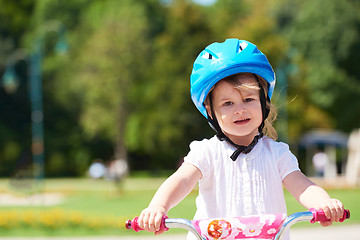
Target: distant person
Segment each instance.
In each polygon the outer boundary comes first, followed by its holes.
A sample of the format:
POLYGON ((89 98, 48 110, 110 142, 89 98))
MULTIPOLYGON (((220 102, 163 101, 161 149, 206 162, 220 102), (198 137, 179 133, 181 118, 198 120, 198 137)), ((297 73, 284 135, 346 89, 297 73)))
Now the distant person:
POLYGON ((123 181, 126 176, 128 172, 128 165, 125 159, 118 159, 111 162, 110 163, 108 167, 107 176, 109 179, 114 181, 117 191, 118 194, 122 194, 123 186, 123 181))
POLYGON ((114 180, 118 180, 123 179, 126 175, 128 171, 128 167, 127 162, 123 159, 119 159, 117 160, 111 161, 108 167, 107 177, 114 180))
POLYGON ((96 179, 102 178, 105 174, 106 170, 106 166, 104 164, 101 159, 95 159, 91 165, 90 164, 89 170, 89 174, 91 178, 96 179))
POLYGON ((314 155, 312 159, 313 165, 316 175, 316 176, 321 177, 323 177, 324 176, 325 168, 328 162, 328 157, 326 153, 321 151, 320 151, 315 154, 314 155))
MULTIPOLYGON (((190 144, 190 151, 177 171, 164 182, 158 190, 147 208, 142 211, 138 220, 139 226, 156 234, 164 232, 160 228, 161 219, 170 209, 176 205, 199 183, 199 195, 196 200, 197 210, 194 219, 223 218, 263 214, 287 213, 283 189, 283 184, 293 196, 303 205, 307 208, 313 208, 322 209, 330 220, 320 223, 325 227, 340 219, 344 211, 343 205, 339 200, 330 198, 326 191, 311 181, 300 171, 296 157, 291 153, 287 144, 275 141, 276 133, 272 123, 275 118, 275 112, 270 103, 275 84, 275 74, 265 55, 253 44, 247 41, 235 39, 228 39, 222 43, 214 43, 205 48, 195 60, 190 80, 192 100, 198 109, 210 123, 217 133, 214 137, 200 141, 195 141, 190 144)), ((193 239, 193 235, 189 234, 187 239, 193 239)))

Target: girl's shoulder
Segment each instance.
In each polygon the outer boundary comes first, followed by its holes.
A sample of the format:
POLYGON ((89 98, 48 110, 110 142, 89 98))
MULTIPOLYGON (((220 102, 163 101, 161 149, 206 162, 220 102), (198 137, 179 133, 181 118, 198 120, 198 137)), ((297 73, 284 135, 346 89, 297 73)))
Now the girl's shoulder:
POLYGON ((283 179, 289 174, 294 171, 299 170, 300 170, 296 156, 292 153, 289 147, 289 145, 283 142, 279 142, 272 139, 266 137, 263 141, 265 146, 264 148, 267 149, 268 152, 265 153, 269 160, 274 161, 274 162, 278 168, 281 179, 283 179))
POLYGON ((289 146, 289 145, 283 142, 277 141, 274 140, 270 138, 265 136, 264 138, 263 136, 263 142, 266 149, 271 152, 279 154, 290 151, 289 146))
POLYGON ((215 149, 213 148, 217 146, 222 143, 218 140, 216 136, 213 137, 208 139, 206 138, 205 138, 201 140, 195 140, 190 143, 190 150, 197 149, 195 148, 205 149, 209 148, 210 149, 215 149))
POLYGON ((229 150, 233 152, 235 150, 232 150, 232 146, 228 144, 224 141, 221 141, 215 136, 209 139, 205 139, 198 141, 194 141, 190 143, 190 150, 188 153, 187 158, 190 159, 194 159, 197 161, 205 161, 210 163, 216 161, 225 157, 229 154, 229 150))
POLYGON ((222 143, 215 137, 209 139, 197 140, 190 143, 190 150, 186 156, 184 157, 184 161, 193 165, 199 169, 202 173, 203 176, 210 176, 209 172, 211 172, 212 167, 214 159, 217 159, 219 152, 218 152, 221 147, 222 146, 218 145, 222 143))

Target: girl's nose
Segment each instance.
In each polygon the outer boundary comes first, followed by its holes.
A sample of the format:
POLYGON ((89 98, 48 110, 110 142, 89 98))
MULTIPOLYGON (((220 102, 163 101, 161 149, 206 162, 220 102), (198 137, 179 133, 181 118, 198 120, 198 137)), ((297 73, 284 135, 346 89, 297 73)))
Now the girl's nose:
POLYGON ((244 104, 237 104, 236 107, 235 112, 233 113, 238 114, 242 114, 246 112, 246 109, 244 104))

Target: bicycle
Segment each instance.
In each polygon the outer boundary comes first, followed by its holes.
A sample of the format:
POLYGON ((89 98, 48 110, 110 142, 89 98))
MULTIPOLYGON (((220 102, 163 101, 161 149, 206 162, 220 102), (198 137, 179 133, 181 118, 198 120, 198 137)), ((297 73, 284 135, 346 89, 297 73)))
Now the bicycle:
MULTIPOLYGON (((307 221, 314 223, 318 221, 324 221, 328 220, 322 210, 310 209, 310 211, 300 212, 295 213, 286 217, 286 214, 270 214, 247 216, 243 217, 223 218, 196 220, 191 220, 180 218, 169 218, 165 215, 160 226, 161 230, 167 231, 171 228, 181 228, 192 232, 198 240, 215 240, 250 239, 248 238, 281 240, 284 233, 295 223, 307 221)), ((126 229, 131 229, 137 232, 144 229, 139 228, 137 216, 132 220, 126 220, 125 225, 126 229)), ((339 220, 342 222, 346 219, 350 218, 350 211, 345 209, 343 217, 339 220)))

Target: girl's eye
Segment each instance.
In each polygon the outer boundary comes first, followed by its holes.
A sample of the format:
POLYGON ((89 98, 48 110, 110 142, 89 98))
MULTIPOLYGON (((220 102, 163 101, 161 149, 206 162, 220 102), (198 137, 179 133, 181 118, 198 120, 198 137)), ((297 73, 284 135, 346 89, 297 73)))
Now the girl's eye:
POLYGON ((231 101, 228 101, 224 103, 224 106, 229 106, 233 104, 231 101))
POLYGON ((246 102, 250 102, 254 100, 253 98, 247 98, 243 101, 246 102))

